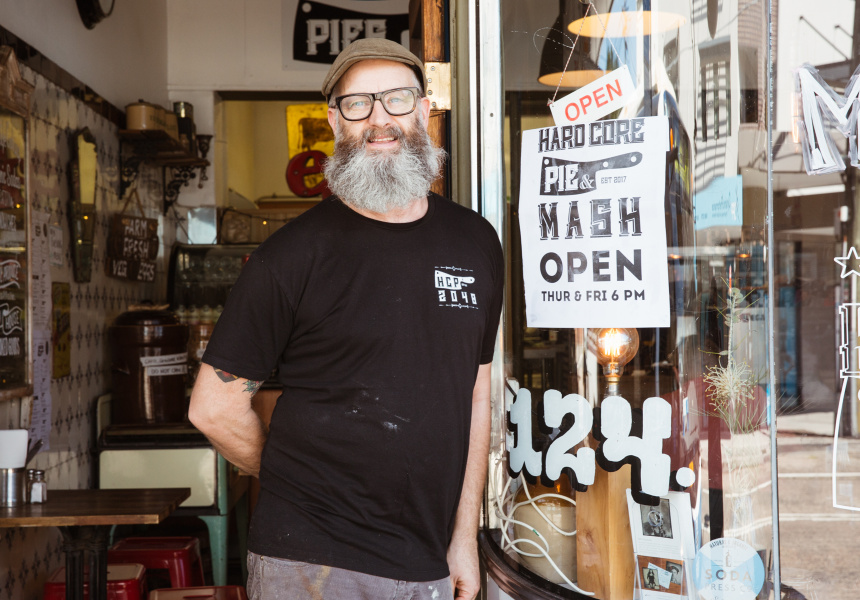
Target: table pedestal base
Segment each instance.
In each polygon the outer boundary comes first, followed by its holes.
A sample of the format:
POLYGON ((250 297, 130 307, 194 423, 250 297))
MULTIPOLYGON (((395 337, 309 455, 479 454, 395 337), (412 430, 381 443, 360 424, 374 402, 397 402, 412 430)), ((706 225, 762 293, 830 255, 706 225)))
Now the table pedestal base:
POLYGON ((63 526, 58 528, 63 536, 63 549, 66 559, 66 600, 84 600, 83 592, 84 586, 85 564, 88 568, 90 595, 91 600, 107 600, 107 543, 111 526, 63 526))

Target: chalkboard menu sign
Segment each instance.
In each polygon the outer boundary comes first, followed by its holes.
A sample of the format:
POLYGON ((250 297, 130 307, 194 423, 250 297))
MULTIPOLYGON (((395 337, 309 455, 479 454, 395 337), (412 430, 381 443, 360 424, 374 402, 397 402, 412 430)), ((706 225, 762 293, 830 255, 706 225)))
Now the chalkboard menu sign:
POLYGON ((27 386, 29 374, 27 332, 28 300, 27 235, 26 150, 25 143, 26 121, 20 116, 0 109, 0 390, 16 390, 27 386))
MULTIPOLYGON (((106 269, 107 275, 116 278, 142 282, 151 282, 155 280, 156 263, 159 247, 157 220, 129 215, 124 213, 112 216, 108 239, 106 269)), ((136 199, 137 193, 134 189, 131 193, 136 199)))

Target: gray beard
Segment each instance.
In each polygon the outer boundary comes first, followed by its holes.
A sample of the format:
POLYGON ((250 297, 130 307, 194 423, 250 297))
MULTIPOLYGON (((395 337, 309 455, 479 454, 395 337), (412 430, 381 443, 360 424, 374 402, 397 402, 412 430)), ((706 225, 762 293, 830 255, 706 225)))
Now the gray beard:
POLYGON ((360 138, 350 138, 344 133, 340 120, 338 120, 334 153, 325 162, 324 173, 329 189, 344 202, 355 208, 381 214, 410 207, 415 201, 427 197, 432 183, 439 175, 445 156, 444 150, 434 147, 427 132, 416 120, 413 127, 406 134, 397 126, 386 128, 381 134, 392 135, 400 141, 400 147, 393 151, 372 151, 367 149, 367 140, 376 131, 366 130, 360 138))

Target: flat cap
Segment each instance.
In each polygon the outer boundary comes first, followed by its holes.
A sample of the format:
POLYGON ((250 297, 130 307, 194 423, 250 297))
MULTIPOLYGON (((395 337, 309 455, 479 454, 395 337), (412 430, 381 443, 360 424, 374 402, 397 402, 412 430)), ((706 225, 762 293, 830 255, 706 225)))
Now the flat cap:
POLYGON ((423 91, 425 81, 424 66, 421 60, 402 45, 384 38, 362 38, 353 42, 338 55, 328 72, 322 84, 322 94, 328 98, 336 84, 346 71, 357 62, 374 59, 394 61, 405 64, 415 71, 423 91))

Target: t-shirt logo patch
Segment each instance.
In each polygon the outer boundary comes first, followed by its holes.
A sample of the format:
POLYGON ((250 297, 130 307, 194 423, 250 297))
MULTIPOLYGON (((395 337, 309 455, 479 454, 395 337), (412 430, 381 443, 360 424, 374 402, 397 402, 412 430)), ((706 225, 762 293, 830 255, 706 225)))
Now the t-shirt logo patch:
POLYGON ((450 307, 478 309, 476 294, 465 289, 475 283, 475 278, 468 275, 472 270, 447 266, 445 267, 435 267, 434 276, 440 306, 446 306, 450 307))

